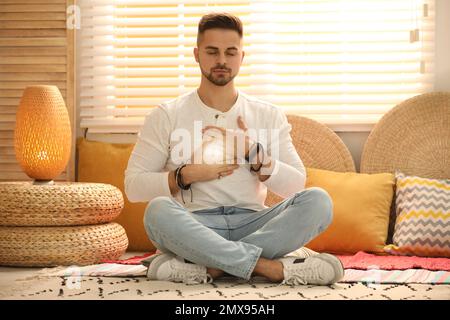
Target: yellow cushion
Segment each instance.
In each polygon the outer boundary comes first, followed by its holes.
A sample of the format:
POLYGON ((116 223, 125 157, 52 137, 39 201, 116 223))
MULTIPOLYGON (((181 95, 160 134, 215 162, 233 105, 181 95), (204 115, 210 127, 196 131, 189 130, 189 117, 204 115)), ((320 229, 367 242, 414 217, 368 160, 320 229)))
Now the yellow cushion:
POLYGON ((114 221, 120 224, 125 230, 127 234, 129 242, 128 251, 152 251, 156 250, 148 238, 143 225, 143 216, 147 203, 130 203, 127 198, 124 192, 124 173, 130 156, 135 144, 118 144, 90 141, 80 137, 77 141, 78 161, 77 169, 78 169, 77 181, 84 182, 90 182, 107 183, 115 186, 121 190, 124 196, 124 208, 122 212, 114 221))
POLYGON ((389 173, 367 174, 348 172, 343 173, 317 169, 307 168, 307 176, 306 187, 320 187, 326 190, 333 200, 333 220, 328 229, 307 244, 308 248, 321 252, 328 252, 340 254, 349 254, 364 251, 378 253, 382 253, 387 237, 391 202, 393 197, 395 180, 394 175, 389 173))

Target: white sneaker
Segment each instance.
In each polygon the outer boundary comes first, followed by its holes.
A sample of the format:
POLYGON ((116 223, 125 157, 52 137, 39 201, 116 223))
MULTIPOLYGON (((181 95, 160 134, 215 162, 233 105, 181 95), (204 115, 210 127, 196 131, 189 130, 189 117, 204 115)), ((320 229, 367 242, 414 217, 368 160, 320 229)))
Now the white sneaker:
POLYGON ((163 253, 161 254, 156 254, 146 261, 149 263, 147 274, 147 278, 154 280, 160 280, 176 282, 182 282, 188 284, 212 283, 212 277, 207 272, 206 267, 191 263, 187 263, 184 258, 168 253, 163 253))
POLYGON ((324 253, 311 256, 305 259, 293 257, 286 257, 279 259, 283 265, 284 281, 280 284, 295 285, 305 285, 309 284, 320 285, 328 285, 337 282, 343 278, 344 274, 344 269, 340 260, 336 257, 332 255, 324 253))

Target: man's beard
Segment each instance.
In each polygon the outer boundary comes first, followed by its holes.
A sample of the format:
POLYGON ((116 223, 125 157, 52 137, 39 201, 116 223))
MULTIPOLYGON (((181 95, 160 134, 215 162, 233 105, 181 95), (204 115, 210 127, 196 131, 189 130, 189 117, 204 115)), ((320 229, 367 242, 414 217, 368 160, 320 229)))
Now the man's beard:
MULTIPOLYGON (((228 73, 225 74, 221 74, 224 76, 214 76, 214 72, 212 70, 209 74, 206 72, 201 68, 200 68, 203 75, 212 83, 218 86, 224 86, 228 84, 229 82, 233 80, 236 75, 232 76, 231 75, 231 70, 227 69, 228 73), (226 76, 229 74, 230 74, 230 76, 226 76)), ((220 68, 216 68, 214 69, 218 69, 220 68)))

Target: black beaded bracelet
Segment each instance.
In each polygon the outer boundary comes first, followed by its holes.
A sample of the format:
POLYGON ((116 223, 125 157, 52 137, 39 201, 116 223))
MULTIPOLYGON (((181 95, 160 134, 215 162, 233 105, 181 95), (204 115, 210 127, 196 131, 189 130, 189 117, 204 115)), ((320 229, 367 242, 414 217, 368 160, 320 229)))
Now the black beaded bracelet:
POLYGON ((175 174, 176 182, 178 186, 181 189, 185 190, 189 190, 191 186, 191 184, 185 185, 182 180, 181 171, 186 165, 187 164, 183 164, 176 169, 175 174))
POLYGON ((178 166, 175 170, 174 175, 176 184, 179 188, 179 181, 178 183, 179 178, 178 171, 179 173, 179 168, 178 166))
POLYGON ((177 167, 175 171, 175 178, 177 186, 181 189, 182 190, 180 190, 183 203, 185 203, 183 194, 183 190, 190 190, 191 196, 191 202, 193 202, 193 195, 192 191, 191 184, 185 185, 184 184, 182 180, 181 171, 181 169, 185 167, 186 165, 185 163, 184 165, 177 167))

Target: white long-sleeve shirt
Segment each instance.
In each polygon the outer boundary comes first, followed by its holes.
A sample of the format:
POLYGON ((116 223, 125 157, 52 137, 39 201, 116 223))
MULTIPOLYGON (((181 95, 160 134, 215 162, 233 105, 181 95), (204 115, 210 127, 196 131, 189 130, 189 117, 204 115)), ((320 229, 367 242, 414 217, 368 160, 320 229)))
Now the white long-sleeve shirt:
POLYGON ((130 202, 147 202, 158 196, 172 196, 169 188, 168 177, 169 171, 174 170, 180 165, 179 161, 180 155, 174 152, 181 136, 191 139, 192 150, 180 156, 189 159, 196 145, 194 131, 198 132, 198 125, 200 120, 202 127, 211 125, 238 130, 237 117, 241 115, 250 131, 256 132, 262 135, 250 137, 261 143, 267 152, 275 151, 271 156, 274 166, 273 173, 266 181, 261 182, 256 175, 251 173, 248 164, 243 164, 230 175, 219 179, 201 182, 196 182, 191 185, 193 198, 191 203, 190 191, 181 190, 174 196, 187 210, 192 211, 223 206, 234 206, 256 210, 267 208, 264 204, 268 189, 283 197, 288 197, 305 188, 306 173, 305 168, 293 145, 290 134, 291 128, 283 111, 278 107, 250 96, 238 89, 238 97, 234 105, 226 112, 221 112, 204 104, 198 94, 196 89, 177 98, 161 104, 147 115, 143 126, 138 134, 138 138, 129 160, 125 175, 125 192, 130 202), (272 129, 279 130, 278 144, 270 134, 272 129), (181 192, 183 192, 185 204, 182 200, 181 192))

